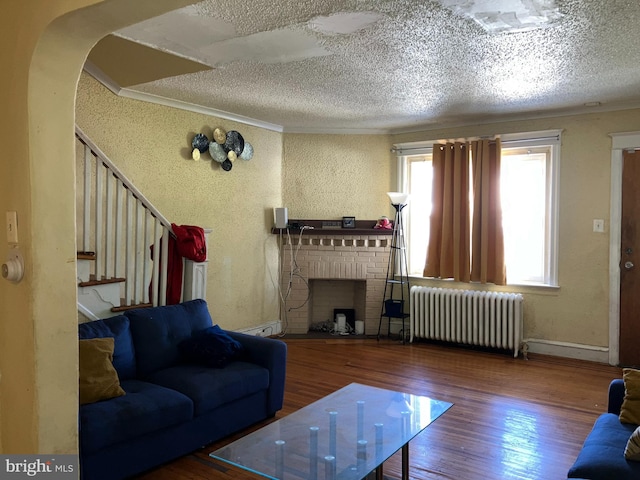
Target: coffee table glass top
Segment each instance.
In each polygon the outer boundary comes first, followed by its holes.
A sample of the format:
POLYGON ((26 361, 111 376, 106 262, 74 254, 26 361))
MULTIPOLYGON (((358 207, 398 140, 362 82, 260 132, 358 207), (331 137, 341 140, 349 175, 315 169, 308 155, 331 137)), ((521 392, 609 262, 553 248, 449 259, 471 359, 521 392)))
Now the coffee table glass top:
POLYGON ((371 472, 449 409, 453 404, 427 397, 398 392, 353 383, 333 393, 210 454, 211 456, 269 478, 284 480, 303 479, 308 480, 323 479, 360 480, 371 472))

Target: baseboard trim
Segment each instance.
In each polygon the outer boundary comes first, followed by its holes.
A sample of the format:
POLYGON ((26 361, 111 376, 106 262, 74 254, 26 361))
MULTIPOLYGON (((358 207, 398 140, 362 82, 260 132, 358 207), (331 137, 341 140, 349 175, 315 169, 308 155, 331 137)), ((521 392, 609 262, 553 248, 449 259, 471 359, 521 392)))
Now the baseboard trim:
POLYGON ((281 333, 281 326, 282 324, 280 320, 276 320, 274 321, 265 323, 261 325, 242 329, 234 330, 240 333, 244 333, 250 335, 259 336, 263 336, 263 337, 275 335, 281 333))
POLYGON ((534 353, 555 356, 578 359, 607 364, 609 363, 609 347, 604 347, 587 345, 564 342, 546 340, 542 339, 527 339, 524 341, 527 345, 529 353, 534 353))

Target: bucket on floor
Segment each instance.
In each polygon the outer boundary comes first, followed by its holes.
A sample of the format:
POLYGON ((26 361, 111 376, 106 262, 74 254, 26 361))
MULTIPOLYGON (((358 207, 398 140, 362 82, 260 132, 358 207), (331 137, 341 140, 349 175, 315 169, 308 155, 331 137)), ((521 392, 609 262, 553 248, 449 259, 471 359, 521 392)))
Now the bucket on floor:
POLYGON ((355 333, 358 335, 363 335, 364 333, 364 321, 360 320, 356 320, 355 323, 355 333))

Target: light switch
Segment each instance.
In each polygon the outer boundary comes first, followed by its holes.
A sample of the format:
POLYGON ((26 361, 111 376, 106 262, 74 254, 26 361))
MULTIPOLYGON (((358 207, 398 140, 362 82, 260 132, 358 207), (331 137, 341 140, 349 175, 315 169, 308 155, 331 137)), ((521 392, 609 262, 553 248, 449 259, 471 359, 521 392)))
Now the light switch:
POLYGON ((6 214, 7 241, 10 244, 18 244, 17 213, 14 211, 7 211, 6 214))

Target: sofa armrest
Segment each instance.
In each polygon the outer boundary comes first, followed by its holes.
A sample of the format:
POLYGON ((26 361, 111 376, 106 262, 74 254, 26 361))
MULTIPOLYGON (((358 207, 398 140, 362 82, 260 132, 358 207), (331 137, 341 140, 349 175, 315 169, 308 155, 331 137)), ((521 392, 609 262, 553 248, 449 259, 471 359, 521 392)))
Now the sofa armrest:
POLYGON ((624 383, 623 379, 614 379, 610 384, 609 388, 608 405, 608 413, 612 413, 618 415, 620 414, 621 407, 624 399, 625 391, 624 383))
POLYGON ((270 414, 274 414, 281 409, 283 405, 286 369, 287 347, 286 343, 279 340, 257 336, 254 336, 232 331, 226 331, 231 337, 238 341, 243 345, 248 361, 266 368, 269 372, 268 411, 270 414))

